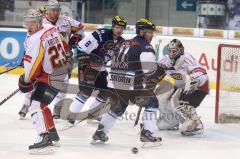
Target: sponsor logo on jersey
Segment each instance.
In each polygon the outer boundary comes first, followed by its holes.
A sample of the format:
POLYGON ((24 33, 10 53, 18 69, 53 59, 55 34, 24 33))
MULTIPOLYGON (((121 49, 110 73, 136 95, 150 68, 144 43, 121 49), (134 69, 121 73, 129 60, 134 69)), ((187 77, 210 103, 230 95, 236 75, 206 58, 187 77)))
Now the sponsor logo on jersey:
POLYGON ((43 41, 47 39, 51 34, 51 37, 53 33, 57 33, 57 29, 54 27, 52 27, 52 28, 48 30, 42 35, 40 39, 43 41))
POLYGON ((183 78, 182 74, 180 73, 171 73, 170 75, 173 79, 178 80, 182 80, 183 78))
POLYGON ((115 75, 111 75, 111 80, 110 78, 111 81, 120 82, 126 84, 130 84, 131 82, 131 78, 130 77, 115 75))
POLYGON ((59 41, 58 37, 55 37, 53 38, 49 40, 48 39, 48 44, 51 46, 55 44, 59 43, 59 41))

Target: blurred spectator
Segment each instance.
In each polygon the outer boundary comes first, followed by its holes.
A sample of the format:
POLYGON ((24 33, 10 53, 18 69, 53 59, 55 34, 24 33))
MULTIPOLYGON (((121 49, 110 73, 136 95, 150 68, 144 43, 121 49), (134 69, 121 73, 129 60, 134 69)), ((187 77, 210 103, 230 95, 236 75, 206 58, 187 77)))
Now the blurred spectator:
POLYGON ((229 29, 238 30, 240 30, 240 0, 229 0, 228 6, 229 14, 229 29))

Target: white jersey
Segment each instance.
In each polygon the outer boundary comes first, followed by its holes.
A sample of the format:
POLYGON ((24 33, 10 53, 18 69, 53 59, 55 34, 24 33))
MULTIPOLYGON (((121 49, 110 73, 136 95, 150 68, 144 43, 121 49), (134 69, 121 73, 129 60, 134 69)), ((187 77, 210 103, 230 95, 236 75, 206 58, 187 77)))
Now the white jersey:
POLYGON ((61 37, 56 28, 52 25, 45 24, 47 25, 43 25, 43 28, 32 35, 27 35, 26 39, 24 43, 25 46, 24 65, 25 74, 24 78, 25 82, 33 82, 37 80, 41 82, 46 83, 60 90, 62 89, 58 87, 60 81, 61 83, 67 78, 66 59, 65 52, 61 37), (57 78, 58 82, 57 84, 55 79, 57 78))
POLYGON ((166 74, 172 76, 175 80, 176 81, 183 81, 181 82, 177 82, 177 86, 175 87, 184 87, 185 84, 183 76, 186 74, 191 75, 191 77, 192 77, 198 80, 198 89, 203 91, 208 92, 209 91, 208 80, 208 76, 206 72, 206 71, 193 56, 188 53, 185 52, 183 56, 183 62, 180 67, 176 70, 171 62, 171 61, 168 55, 166 55, 158 61, 158 64, 163 67, 166 68, 166 74))
POLYGON ((57 20, 56 23, 51 22, 51 20, 49 20, 46 16, 43 20, 43 24, 51 24, 55 26, 56 26, 56 27, 61 35, 62 35, 67 42, 67 44, 72 34, 78 34, 83 35, 83 26, 81 22, 77 21, 70 17, 66 16, 60 15, 57 20))

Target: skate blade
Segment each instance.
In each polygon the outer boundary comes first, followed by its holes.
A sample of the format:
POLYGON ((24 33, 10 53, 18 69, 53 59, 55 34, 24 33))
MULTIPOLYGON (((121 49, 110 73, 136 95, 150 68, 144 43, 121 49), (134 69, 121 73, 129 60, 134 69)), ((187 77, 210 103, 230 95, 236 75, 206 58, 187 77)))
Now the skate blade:
POLYGON ((106 143, 104 141, 98 140, 93 140, 89 143, 92 145, 100 145, 106 143))
POLYGON ((23 115, 19 115, 19 120, 26 120, 26 114, 25 116, 23 115))
POLYGON ((149 148, 158 147, 162 145, 162 142, 144 142, 141 147, 144 148, 149 148))
POLYGON ((87 124, 99 124, 99 121, 97 120, 93 120, 91 119, 87 121, 87 124))
POLYGON ((190 132, 182 131, 181 134, 183 136, 192 136, 199 135, 203 135, 203 131, 204 133, 203 128, 202 130, 194 131, 195 132, 190 132))
POLYGON ((55 147, 61 147, 60 141, 52 141, 52 146, 55 147))
POLYGON ((46 155, 54 153, 54 149, 50 146, 46 146, 48 147, 33 149, 29 150, 29 151, 31 155, 46 155))
POLYGON ((25 117, 20 116, 19 120, 26 120, 25 117))
POLYGON ((169 128, 163 129, 165 128, 159 128, 160 131, 178 131, 180 129, 176 127, 172 127, 174 128, 169 128))

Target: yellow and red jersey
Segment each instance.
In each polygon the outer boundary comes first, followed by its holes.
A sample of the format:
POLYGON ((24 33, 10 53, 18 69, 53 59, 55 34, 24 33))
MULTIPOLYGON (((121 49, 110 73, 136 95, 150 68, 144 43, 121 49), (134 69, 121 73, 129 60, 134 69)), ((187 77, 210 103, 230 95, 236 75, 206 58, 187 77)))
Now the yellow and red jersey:
POLYGON ((58 30, 60 34, 64 37, 64 39, 68 42, 72 34, 78 34, 83 35, 84 31, 83 32, 83 27, 82 23, 70 17, 61 15, 57 18, 59 19, 54 23, 49 19, 46 16, 43 20, 43 24, 51 24, 55 26, 58 30))
MULTIPOLYGON (((25 82, 32 82, 36 80, 42 82, 52 85, 51 84, 50 76, 56 74, 59 70, 60 67, 63 70, 65 70, 66 62, 66 55, 63 43, 60 35, 58 32, 57 28, 52 25, 45 24, 42 29, 41 29, 32 35, 27 35, 26 39, 24 43, 25 47, 24 64, 25 76, 24 78, 25 82)), ((66 75, 67 77, 67 72, 62 76, 61 77, 63 81, 66 75)), ((66 71, 61 71, 64 72, 66 71)))

